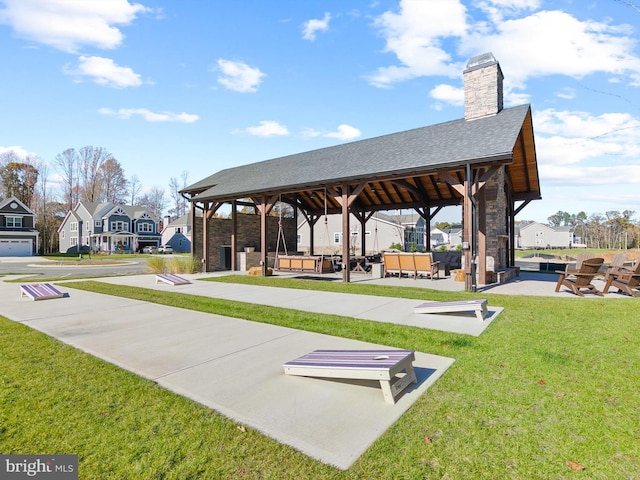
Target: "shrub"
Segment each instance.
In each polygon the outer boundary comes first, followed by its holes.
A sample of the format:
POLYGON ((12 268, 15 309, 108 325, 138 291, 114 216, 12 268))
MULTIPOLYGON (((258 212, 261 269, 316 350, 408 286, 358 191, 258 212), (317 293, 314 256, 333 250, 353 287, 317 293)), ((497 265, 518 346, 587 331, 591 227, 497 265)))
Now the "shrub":
POLYGON ((200 263, 196 257, 192 256, 178 256, 174 255, 167 263, 166 268, 169 273, 173 273, 177 274, 182 273, 195 273, 200 271, 200 263))
POLYGON ((165 269, 164 257, 159 256, 152 256, 147 259, 147 266, 150 272, 158 274, 159 273, 164 273, 165 269))

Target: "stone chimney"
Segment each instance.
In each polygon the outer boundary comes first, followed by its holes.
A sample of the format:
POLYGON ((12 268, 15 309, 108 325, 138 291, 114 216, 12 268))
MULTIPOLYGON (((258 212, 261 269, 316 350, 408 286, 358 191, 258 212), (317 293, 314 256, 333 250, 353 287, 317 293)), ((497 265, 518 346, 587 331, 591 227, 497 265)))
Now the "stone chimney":
POLYGON ((464 94, 465 120, 472 120, 489 116, 494 115, 501 111, 503 107, 503 75, 499 64, 491 52, 472 57, 467 64, 467 69, 463 72, 464 86, 464 94))

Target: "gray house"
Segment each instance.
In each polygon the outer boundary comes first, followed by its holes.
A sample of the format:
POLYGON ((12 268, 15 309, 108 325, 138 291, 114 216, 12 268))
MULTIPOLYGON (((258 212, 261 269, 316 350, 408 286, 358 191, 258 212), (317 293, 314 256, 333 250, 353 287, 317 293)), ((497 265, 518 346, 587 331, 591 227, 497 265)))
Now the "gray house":
POLYGON ((162 245, 170 245, 175 253, 189 253, 191 250, 192 223, 190 214, 186 214, 172 221, 171 222, 170 217, 165 217, 161 234, 161 241, 162 245))
POLYGON ((35 227, 35 213, 14 196, 12 196, 0 202, 0 256, 29 256, 36 255, 38 251, 39 239, 39 234, 35 227))
POLYGON ((144 208, 106 203, 79 202, 73 209, 69 211, 58 228, 60 252, 134 252, 139 251, 146 246, 159 246, 161 237, 158 228, 158 220, 144 208))
MULTIPOLYGON (((353 253, 368 255, 374 254, 390 248, 391 244, 402 244, 405 236, 405 227, 399 223, 395 218, 382 212, 376 212, 365 222, 364 231, 354 215, 350 223, 349 246, 353 253), (365 252, 362 253, 362 240, 364 240, 365 252)), ((312 232, 314 237, 315 254, 329 254, 336 255, 341 253, 343 244, 342 219, 340 215, 332 214, 321 218, 314 229, 310 228, 306 218, 302 217, 298 225, 297 246, 290 246, 291 250, 296 250, 309 253, 310 251, 312 232)))
POLYGON ((536 222, 531 222, 524 225, 520 225, 519 231, 520 231, 518 239, 520 248, 527 249, 554 248, 569 248, 580 243, 580 239, 574 235, 573 227, 565 226, 554 227, 536 222))

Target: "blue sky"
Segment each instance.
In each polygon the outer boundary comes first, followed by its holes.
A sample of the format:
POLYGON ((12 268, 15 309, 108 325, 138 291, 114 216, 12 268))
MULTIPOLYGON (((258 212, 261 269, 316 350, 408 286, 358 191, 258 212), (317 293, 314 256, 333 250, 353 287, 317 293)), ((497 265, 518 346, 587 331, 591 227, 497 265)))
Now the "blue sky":
MULTIPOLYGON (((640 2, 629 0, 477 0, 382 0, 378 1, 294 0, 183 1, 153 0, 0 0, 0 56, 3 68, 0 95, 0 153, 11 149, 22 155, 36 155, 49 165, 50 184, 55 186, 54 158, 65 149, 89 145, 108 149, 122 165, 128 178, 136 174, 145 188, 157 186, 168 189, 169 179, 187 172, 189 184, 225 168, 456 119, 463 117, 462 72, 470 56, 492 51, 505 75, 505 107, 531 103, 543 200, 530 203, 516 218, 543 221, 559 210, 592 214, 630 209, 640 218, 640 44, 640 2)), ((457 209, 439 214, 435 221, 456 221, 460 215, 457 209)))

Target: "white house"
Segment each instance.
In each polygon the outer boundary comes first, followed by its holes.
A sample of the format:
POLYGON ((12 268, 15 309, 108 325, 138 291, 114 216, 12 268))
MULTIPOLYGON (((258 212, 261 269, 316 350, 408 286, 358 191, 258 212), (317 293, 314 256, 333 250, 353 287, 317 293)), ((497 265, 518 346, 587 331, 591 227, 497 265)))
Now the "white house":
MULTIPOLYGON (((361 231, 361 223, 351 214, 350 223, 350 236, 349 243, 353 251, 361 254, 361 240, 363 234, 365 238, 366 255, 377 253, 388 249, 394 244, 404 244, 405 227, 386 214, 377 211, 365 224, 364 232, 361 231)), ((328 215, 319 219, 314 228, 314 254, 319 255, 340 254, 342 246, 342 220, 340 215, 328 215)), ((309 252, 311 234, 308 222, 301 216, 302 221, 298 223, 297 247, 287 246, 288 249, 309 252)))
POLYGON ((162 245, 170 245, 174 252, 183 253, 187 253, 191 252, 192 225, 191 214, 188 213, 172 221, 171 222, 170 217, 165 217, 161 234, 161 241, 162 245))
POLYGON ((519 241, 518 248, 528 249, 535 248, 570 248, 575 245, 580 243, 580 238, 575 236, 572 226, 564 226, 554 227, 536 222, 531 222, 526 224, 520 224, 518 240, 519 241))

